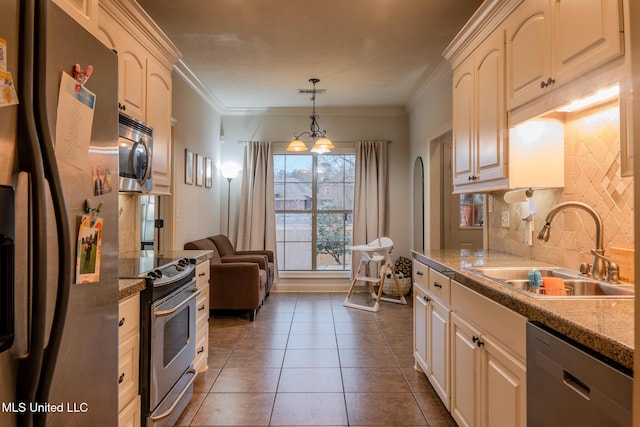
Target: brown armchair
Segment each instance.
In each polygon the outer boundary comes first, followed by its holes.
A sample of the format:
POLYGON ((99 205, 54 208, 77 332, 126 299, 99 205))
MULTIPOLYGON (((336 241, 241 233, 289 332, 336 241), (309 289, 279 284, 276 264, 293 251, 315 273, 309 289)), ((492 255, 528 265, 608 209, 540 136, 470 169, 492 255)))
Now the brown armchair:
POLYGON ((273 285, 274 277, 274 258, 273 251, 269 250, 258 250, 236 251, 227 236, 223 235, 217 235, 208 237, 216 246, 223 262, 227 262, 233 260, 236 262, 258 262, 261 269, 267 271, 267 295, 268 295, 273 285))
POLYGON ((243 262, 230 259, 222 260, 216 246, 211 239, 200 239, 184 244, 184 250, 213 250, 213 256, 210 260, 209 309, 240 310, 249 310, 249 319, 253 321, 259 308, 262 304, 267 292, 267 271, 261 268, 257 262, 243 262))

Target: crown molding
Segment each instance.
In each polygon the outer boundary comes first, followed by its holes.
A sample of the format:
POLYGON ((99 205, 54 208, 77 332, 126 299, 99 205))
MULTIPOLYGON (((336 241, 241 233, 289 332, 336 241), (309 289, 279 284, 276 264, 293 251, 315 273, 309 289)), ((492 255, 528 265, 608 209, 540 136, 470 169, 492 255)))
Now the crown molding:
MULTIPOLYGON (((361 107, 356 106, 352 107, 322 107, 318 115, 320 117, 343 116, 348 116, 352 117, 359 116, 406 116, 408 113, 405 107, 388 106, 376 107, 361 107)), ((309 116, 310 110, 308 107, 269 107, 265 108, 226 108, 223 113, 226 116, 243 116, 252 115, 275 116, 309 116)))
POLYGON ((190 69, 183 60, 179 60, 174 66, 174 70, 178 76, 179 76, 210 106, 219 114, 223 115, 226 108, 210 91, 196 75, 190 69))
POLYGON ((439 87, 443 79, 450 75, 452 71, 449 63, 443 58, 436 68, 422 83, 414 93, 407 104, 407 109, 410 113, 417 106, 418 102, 422 99, 437 87, 439 87))
POLYGON ((524 0, 485 0, 454 38, 443 52, 445 59, 450 62, 454 70, 473 50, 505 20, 524 0))

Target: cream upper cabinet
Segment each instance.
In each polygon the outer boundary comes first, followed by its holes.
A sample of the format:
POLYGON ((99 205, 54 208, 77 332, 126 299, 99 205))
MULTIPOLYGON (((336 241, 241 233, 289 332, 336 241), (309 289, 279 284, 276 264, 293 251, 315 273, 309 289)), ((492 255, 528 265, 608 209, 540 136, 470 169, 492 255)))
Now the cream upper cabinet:
POLYGON ((453 181, 454 185, 462 185, 472 180, 474 175, 474 143, 475 139, 474 134, 475 113, 474 102, 474 69, 473 56, 464 62, 454 71, 453 78, 453 137, 454 141, 453 146, 453 181))
POLYGON ((98 0, 52 0, 57 5, 73 18, 81 25, 91 33, 95 34, 97 26, 97 22, 98 0))
POLYGON ((100 0, 97 36, 104 44, 118 53, 119 78, 118 93, 120 111, 134 118, 144 122, 153 129, 152 192, 156 194, 171 194, 171 122, 172 66, 180 59, 176 48, 156 26, 152 26, 146 13, 135 2, 127 3, 116 2, 109 0, 100 0))
POLYGON ((134 118, 145 121, 146 105, 146 56, 144 50, 137 43, 125 42, 117 49, 118 55, 119 83, 119 107, 121 111, 134 118))
POLYGON ((170 194, 171 180, 171 92, 172 88, 171 71, 153 58, 149 58, 147 63, 146 86, 147 99, 146 118, 147 124, 153 128, 153 160, 152 169, 154 194, 170 194))
POLYGON ((504 95, 504 32, 496 31, 480 44, 468 58, 454 71, 453 82, 453 122, 454 134, 453 157, 454 161, 453 174, 453 184, 464 192, 466 186, 475 188, 483 187, 485 182, 507 177, 506 157, 507 135, 505 131, 506 125, 506 115, 504 95))
POLYGON ((108 12, 101 8, 100 18, 98 24, 98 38, 106 45, 118 54, 118 104, 120 111, 138 120, 145 121, 146 107, 146 91, 147 55, 143 47, 132 38, 121 24, 108 12))
POLYGON ((525 0, 505 22, 507 50, 507 109, 511 110, 615 58, 624 54, 621 13, 619 0, 525 0))

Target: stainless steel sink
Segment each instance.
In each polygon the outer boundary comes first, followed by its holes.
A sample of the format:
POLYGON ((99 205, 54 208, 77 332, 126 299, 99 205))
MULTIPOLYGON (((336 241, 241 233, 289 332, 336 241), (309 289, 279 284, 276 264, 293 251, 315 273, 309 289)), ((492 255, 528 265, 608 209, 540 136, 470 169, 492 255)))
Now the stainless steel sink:
POLYGON ((635 289, 633 285, 621 284, 612 284, 595 280, 583 275, 576 271, 560 267, 556 268, 524 267, 486 267, 482 268, 471 268, 467 270, 519 292, 535 298, 561 299, 586 298, 635 298, 635 289), (564 289, 549 289, 531 286, 528 279, 528 273, 533 269, 537 269, 543 277, 558 277, 564 279, 564 289))
POLYGON ((564 280, 564 289, 556 289, 552 288, 548 289, 541 287, 530 286, 528 280, 509 280, 505 281, 506 284, 513 287, 527 292, 533 294, 556 298, 557 297, 614 297, 618 298, 625 297, 633 297, 634 293, 633 289, 612 284, 589 280, 572 279, 568 280, 564 280))

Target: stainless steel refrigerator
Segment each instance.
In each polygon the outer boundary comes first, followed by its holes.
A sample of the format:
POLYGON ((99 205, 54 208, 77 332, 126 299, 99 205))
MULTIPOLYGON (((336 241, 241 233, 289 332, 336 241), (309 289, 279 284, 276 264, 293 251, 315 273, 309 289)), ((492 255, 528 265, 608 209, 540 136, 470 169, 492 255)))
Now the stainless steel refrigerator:
POLYGON ((6 41, 0 63, 12 77, 19 104, 0 107, 0 426, 116 426, 118 407, 118 325, 118 163, 117 56, 49 0, 0 0, 0 38, 6 41), (90 137, 84 149, 78 144, 81 162, 62 160, 55 150, 59 105, 59 90, 63 73, 71 73, 76 63, 85 70, 92 64, 93 72, 84 85, 95 97, 90 137), (76 273, 80 252, 79 226, 88 207, 86 199, 102 221, 98 282, 78 283, 76 273), (105 180, 104 170, 114 175, 113 186, 105 180), (97 192, 96 175, 104 181, 97 192))

